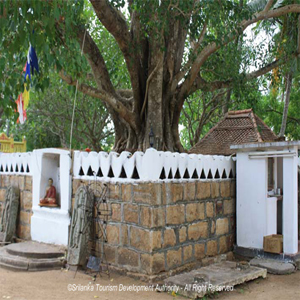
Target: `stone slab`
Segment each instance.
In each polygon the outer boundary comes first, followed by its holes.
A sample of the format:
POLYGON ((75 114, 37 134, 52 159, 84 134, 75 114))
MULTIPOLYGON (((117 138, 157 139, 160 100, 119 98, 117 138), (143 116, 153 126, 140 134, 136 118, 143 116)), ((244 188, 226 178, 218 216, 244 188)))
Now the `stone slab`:
POLYGON ((260 277, 264 278, 268 275, 266 269, 250 266, 248 263, 244 264, 228 261, 214 264, 204 267, 182 274, 167 278, 164 282, 166 289, 172 289, 180 295, 194 299, 203 297, 207 294, 223 291, 228 291, 232 290, 234 286, 260 277))
POLYGON ((259 267, 264 268, 266 269, 268 273, 279 275, 283 275, 293 273, 296 269, 293 263, 272 259, 260 258, 255 258, 250 261, 250 265, 259 267))
POLYGON ((29 242, 16 243, 8 245, 5 247, 7 252, 12 255, 23 256, 23 257, 32 258, 55 258, 64 256, 65 252, 64 247, 41 243, 31 241, 27 241, 29 242))

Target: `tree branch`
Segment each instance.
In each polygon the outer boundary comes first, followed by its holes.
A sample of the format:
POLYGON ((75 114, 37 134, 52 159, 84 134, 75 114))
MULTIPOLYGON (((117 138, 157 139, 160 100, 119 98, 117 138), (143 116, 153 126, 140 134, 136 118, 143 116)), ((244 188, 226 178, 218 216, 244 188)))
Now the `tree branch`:
POLYGON ((269 0, 265 7, 263 11, 266 12, 268 12, 271 8, 273 4, 274 0, 269 0))
POLYGON ((250 25, 255 23, 259 21, 277 17, 291 13, 300 13, 300 5, 297 4, 287 5, 277 9, 271 10, 266 9, 270 2, 269 1, 263 11, 256 14, 254 14, 253 18, 246 20, 242 21, 239 25, 240 31, 236 30, 232 32, 232 33, 226 42, 218 44, 214 42, 208 45, 199 53, 194 62, 188 74, 187 78, 181 86, 180 89, 180 95, 179 97, 180 101, 184 101, 185 96, 192 86, 197 77, 201 67, 208 58, 219 49, 223 46, 227 45, 227 44, 233 40, 238 36, 250 25))
MULTIPOLYGON (((267 112, 273 112, 282 116, 282 112, 280 111, 275 110, 275 109, 270 108, 265 111, 267 112)), ((297 123, 298 124, 300 124, 300 119, 299 119, 292 117, 288 116, 287 119, 297 123)))
POLYGON ((107 0, 90 0, 91 3, 97 16, 100 21, 104 26, 114 37, 119 46, 120 49, 123 54, 127 67, 131 80, 132 87, 134 94, 134 99, 139 99, 140 95, 139 76, 136 67, 138 65, 138 61, 136 61, 136 57, 132 48, 133 45, 131 35, 125 19, 121 12, 112 7, 107 0))
MULTIPOLYGON (((200 89, 211 92, 220 89, 226 88, 230 88, 233 84, 233 80, 231 79, 224 81, 218 81, 208 82, 203 79, 200 74, 199 74, 196 79, 193 86, 191 87, 189 95, 200 89)), ((276 60, 261 68, 257 70, 247 74, 245 74, 244 80, 249 81, 253 79, 261 76, 282 65, 292 58, 296 56, 298 54, 294 54, 288 58, 286 56, 285 58, 276 60)))
POLYGON ((133 97, 133 91, 129 89, 120 89, 116 91, 118 95, 119 94, 122 97, 128 99, 133 97))
MULTIPOLYGON (((87 85, 83 83, 79 84, 78 85, 78 90, 85 94, 101 100, 107 104, 122 118, 134 129, 136 129, 136 125, 134 121, 135 120, 135 116, 130 110, 114 97, 104 91, 95 88, 87 85)), ((59 73, 60 77, 67 83, 70 85, 75 86, 77 85, 77 81, 73 80, 71 76, 67 75, 62 71, 60 72, 59 73)))
MULTIPOLYGON (((193 63, 193 62, 192 58, 190 58, 187 63, 183 66, 182 70, 175 75, 172 85, 172 91, 175 90, 175 89, 177 85, 184 77, 186 73, 193 63)), ((193 50, 192 56, 196 54, 204 38, 207 28, 207 23, 205 23, 203 27, 197 42, 192 46, 193 50)))
POLYGON ((115 38, 124 56, 129 56, 129 46, 131 39, 129 29, 125 19, 121 12, 112 7, 107 0, 90 0, 93 7, 98 18, 105 27, 115 38))
POLYGON ((96 82, 99 89, 102 89, 112 95, 116 94, 113 86, 111 82, 109 74, 103 57, 98 47, 90 35, 88 31, 85 32, 86 28, 85 30, 78 30, 78 36, 83 47, 83 51, 90 65, 96 82))

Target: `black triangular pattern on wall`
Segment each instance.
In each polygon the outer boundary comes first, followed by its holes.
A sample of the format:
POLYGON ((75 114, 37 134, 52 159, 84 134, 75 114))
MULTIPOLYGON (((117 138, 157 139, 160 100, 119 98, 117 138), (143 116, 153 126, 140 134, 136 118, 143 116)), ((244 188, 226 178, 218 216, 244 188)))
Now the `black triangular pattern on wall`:
POLYGON ((100 166, 99 168, 96 176, 99 177, 103 177, 103 174, 100 166))
POLYGON ((185 179, 189 179, 190 177, 188 170, 189 169, 186 169, 183 177, 185 179))
POLYGON ((113 178, 114 176, 114 175, 111 165, 108 173, 108 177, 110 178, 113 178))
POLYGON ((227 175, 225 170, 224 168, 222 175, 222 179, 226 179, 227 177, 227 175))
POLYGON ((85 175, 83 171, 82 167, 80 167, 79 176, 84 176, 85 175))
POLYGON ((176 179, 181 179, 181 177, 179 169, 177 169, 174 177, 176 179))
POLYGON ((163 166, 160 176, 160 178, 161 180, 166 179, 165 170, 163 166))
POLYGON ((232 169, 231 168, 228 178, 232 179, 233 177, 234 179, 233 174, 232 169))
POLYGON ((196 169, 195 169, 192 176, 193 179, 198 179, 199 177, 196 169))
POLYGON ((205 174, 204 169, 202 169, 200 179, 206 179, 206 175, 205 174))
POLYGON ((135 165, 133 173, 131 178, 134 179, 140 179, 136 166, 135 165))
POLYGON ((207 178, 209 179, 213 179, 212 173, 210 168, 208 174, 207 178))
POLYGON ((24 168, 22 163, 21 165, 20 172, 23 173, 24 172, 24 168))
POLYGON ((168 179, 173 179, 172 169, 170 169, 168 177, 168 179))
POLYGON ((220 177, 220 175, 218 169, 217 169, 214 177, 215 179, 219 179, 220 177))
POLYGON ((19 169, 17 164, 15 167, 15 172, 19 172, 19 169))
POLYGON ((93 170, 92 169, 90 165, 87 172, 88 177, 89 176, 93 176, 94 174, 93 170))
POLYGON ((119 178, 127 178, 127 177, 124 167, 122 166, 121 172, 119 178))
POLYGON ((27 165, 26 172, 29 173, 30 172, 29 165, 27 165))

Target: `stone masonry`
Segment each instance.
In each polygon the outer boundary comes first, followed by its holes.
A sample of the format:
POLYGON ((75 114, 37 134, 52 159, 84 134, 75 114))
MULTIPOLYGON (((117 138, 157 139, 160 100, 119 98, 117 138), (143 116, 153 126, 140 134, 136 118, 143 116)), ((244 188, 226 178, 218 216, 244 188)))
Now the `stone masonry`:
POLYGON ((17 237, 27 240, 31 240, 31 232, 30 227, 32 212, 32 176, 24 175, 0 175, 0 198, 1 212, 2 210, 3 204, 5 200, 6 189, 11 185, 18 187, 20 190, 20 198, 19 213, 17 221, 17 237))
MULTIPOLYGON (((217 261, 224 254, 230 255, 235 241, 235 180, 230 179, 215 181, 210 180, 198 181, 187 180, 179 183, 174 181, 162 182, 116 183, 107 183, 109 187, 107 198, 112 211, 112 216, 107 228, 107 244, 105 248, 106 257, 111 266, 131 274, 139 274, 148 277, 166 274, 171 274, 217 261)), ((90 182, 77 179, 73 179, 73 197, 78 187, 90 182)))

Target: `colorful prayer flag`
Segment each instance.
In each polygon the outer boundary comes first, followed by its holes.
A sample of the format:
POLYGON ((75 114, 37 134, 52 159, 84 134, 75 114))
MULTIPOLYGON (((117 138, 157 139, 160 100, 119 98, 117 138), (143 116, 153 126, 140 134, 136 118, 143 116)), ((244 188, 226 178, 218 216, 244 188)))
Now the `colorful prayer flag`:
POLYGON ((24 102, 23 98, 22 93, 18 96, 17 102, 16 100, 17 106, 17 110, 19 114, 19 119, 18 117, 17 123, 19 123, 24 124, 27 118, 26 110, 25 110, 24 106, 24 102))
POLYGON ((27 61, 23 69, 23 72, 25 72, 24 79, 25 83, 24 84, 24 92, 19 95, 17 101, 16 99, 17 106, 17 110, 19 114, 19 119, 18 117, 17 123, 25 124, 24 123, 27 118, 26 110, 29 104, 29 91, 27 88, 27 84, 26 82, 28 77, 31 81, 31 75, 34 75, 34 68, 39 74, 39 69, 38 60, 34 47, 33 48, 30 44, 27 55, 27 61))

